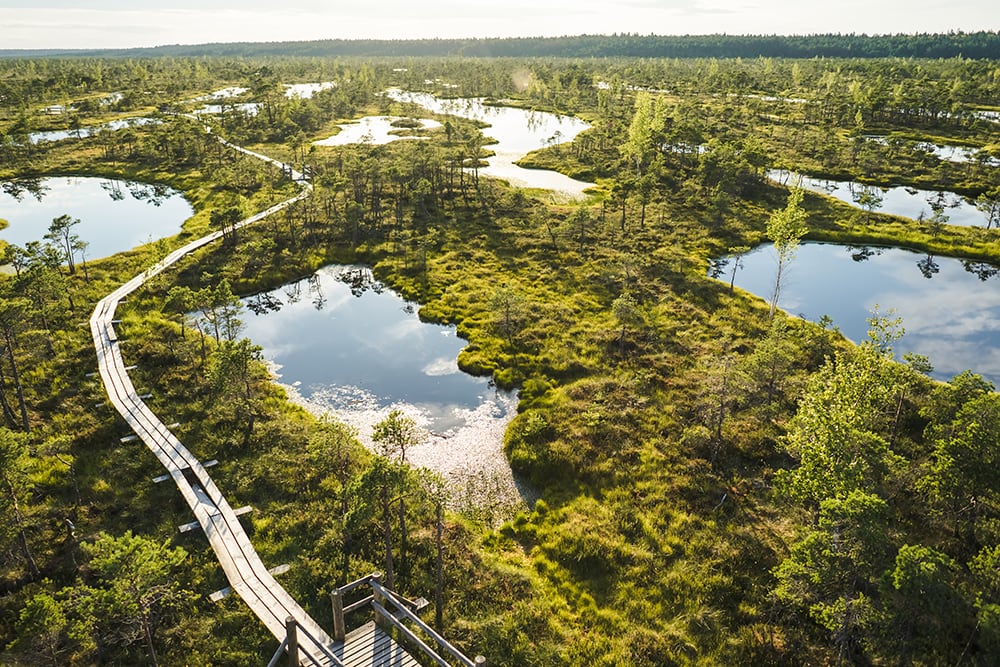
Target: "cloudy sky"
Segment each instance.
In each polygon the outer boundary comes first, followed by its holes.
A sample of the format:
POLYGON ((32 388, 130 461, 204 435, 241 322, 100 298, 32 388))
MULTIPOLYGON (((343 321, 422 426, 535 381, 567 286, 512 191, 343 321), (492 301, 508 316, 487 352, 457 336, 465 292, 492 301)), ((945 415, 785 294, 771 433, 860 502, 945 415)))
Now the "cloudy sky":
POLYGON ((365 0, 0 0, 0 49, 129 47, 216 42, 309 40, 331 38, 389 38, 547 36, 625 32, 645 34, 805 34, 822 32, 893 33, 1000 30, 1000 13, 994 0, 675 0, 365 0))

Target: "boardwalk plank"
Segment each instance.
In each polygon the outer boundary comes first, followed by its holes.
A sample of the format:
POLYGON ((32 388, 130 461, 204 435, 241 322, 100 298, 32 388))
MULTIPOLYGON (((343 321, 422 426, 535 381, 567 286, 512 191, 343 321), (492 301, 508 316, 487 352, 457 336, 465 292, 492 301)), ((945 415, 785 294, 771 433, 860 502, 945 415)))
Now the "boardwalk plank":
POLYGON ((419 667, 419 663, 404 649, 373 622, 370 622, 348 634, 342 649, 335 653, 347 667, 419 667))

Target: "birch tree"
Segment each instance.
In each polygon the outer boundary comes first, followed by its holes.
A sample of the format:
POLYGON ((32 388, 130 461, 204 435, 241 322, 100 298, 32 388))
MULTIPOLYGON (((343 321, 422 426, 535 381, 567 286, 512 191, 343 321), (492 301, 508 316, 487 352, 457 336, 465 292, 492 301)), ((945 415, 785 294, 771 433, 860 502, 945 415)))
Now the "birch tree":
POLYGON ((977 209, 985 215, 987 223, 986 230, 995 227, 1000 228, 1000 185, 990 190, 981 194, 976 198, 975 203, 977 209))
POLYGON ((769 317, 773 319, 780 296, 783 281, 789 264, 793 261, 801 239, 807 232, 806 221, 807 215, 801 204, 804 192, 801 188, 793 188, 789 195, 785 208, 772 214, 767 223, 767 235, 773 243, 777 258, 777 268, 770 306, 769 317))

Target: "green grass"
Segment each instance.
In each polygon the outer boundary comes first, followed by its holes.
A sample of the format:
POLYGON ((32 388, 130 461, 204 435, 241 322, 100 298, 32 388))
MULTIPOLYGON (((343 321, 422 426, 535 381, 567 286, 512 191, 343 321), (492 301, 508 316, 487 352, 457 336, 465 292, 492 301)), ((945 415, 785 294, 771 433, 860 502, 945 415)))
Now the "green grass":
MULTIPOLYGON (((773 404, 765 404, 743 375, 738 389, 726 389, 727 369, 752 355, 768 331, 766 304, 705 275, 708 260, 736 245, 760 243, 768 213, 784 204, 785 189, 759 184, 734 197, 720 215, 710 214, 697 172, 671 163, 642 228, 634 201, 622 233, 615 209, 603 213, 600 194, 579 204, 551 204, 488 182, 478 198, 458 196, 423 215, 409 201, 401 224, 370 230, 354 245, 342 215, 308 224, 267 221, 242 231, 237 246, 212 245, 158 278, 121 308, 127 363, 138 363, 136 385, 154 388, 154 408, 198 456, 222 461, 212 475, 233 503, 256 506, 247 530, 267 563, 294 563, 283 583, 323 624, 329 620, 326 592, 334 582, 381 567, 376 550, 359 548, 342 566, 343 531, 333 497, 339 488, 308 451, 316 422, 271 386, 264 393, 258 431, 244 447, 231 412, 214 400, 201 365, 198 336, 161 312, 164 294, 176 283, 197 287, 225 276, 242 295, 272 289, 332 262, 365 262, 392 288, 421 303, 421 319, 454 324, 467 343, 459 358, 460 367, 520 391, 519 412, 506 433, 504 447, 512 465, 544 498, 496 532, 454 514, 446 521, 447 636, 498 664, 603 665, 834 663, 836 654, 827 636, 772 603, 772 571, 809 518, 775 499, 770 486, 775 471, 793 465, 779 443, 806 376, 846 342, 810 323, 789 319, 787 368, 773 404), (489 302, 503 284, 523 298, 529 314, 509 337, 502 332, 489 302), (642 317, 622 334, 611 305, 625 291, 635 298, 642 317), (579 206, 594 220, 583 243, 559 226, 579 206), (733 392, 717 439, 715 416, 727 390, 733 392)), ((208 170, 105 162, 95 145, 56 145, 40 154, 32 174, 88 174, 166 183, 183 191, 197 211, 179 236, 90 264, 91 282, 77 275, 69 282, 83 305, 60 321, 54 357, 38 359, 28 378, 39 435, 73 434, 69 450, 84 502, 76 514, 81 539, 132 529, 181 543, 191 552, 190 580, 200 593, 196 615, 171 629, 166 656, 177 663, 244 664, 268 657, 276 644, 235 598, 213 606, 203 596, 224 584, 205 543, 175 534, 188 512, 174 490, 146 482, 158 469, 148 452, 118 440, 126 431, 118 417, 95 407, 103 391, 84 374, 94 369, 88 330, 79 326, 96 299, 185 241, 209 231, 209 211, 228 202, 233 190, 208 170)), ((981 185, 959 168, 932 169, 906 154, 892 164, 879 152, 864 169, 851 159, 848 132, 767 119, 725 120, 728 105, 706 97, 703 112, 730 133, 758 132, 787 166, 802 171, 885 182, 941 182, 970 192, 981 185), (828 164, 813 155, 828 133, 836 144, 828 164)), ((811 240, 905 246, 936 254, 1000 261, 995 235, 971 229, 934 229, 876 213, 866 224, 844 203, 813 194, 806 196, 811 240)), ((73 505, 69 468, 51 456, 40 456, 34 468, 36 544, 60 584, 73 580, 73 546, 62 543, 58 513, 73 505)), ((413 567, 404 592, 426 596, 433 588, 430 507, 413 507, 413 567)), ((579 178, 615 176, 610 167, 561 145, 531 154, 521 166, 552 168, 579 178)), ((350 193, 335 186, 336 161, 351 151, 323 150, 314 158, 323 168, 316 195, 342 205, 350 193)), ((293 186, 239 190, 244 211, 256 211, 288 196, 293 186)), ((391 145, 355 158, 404 168, 413 157, 404 146, 391 145)), ((2 601, 4 619, 14 617, 30 586, 2 601)), ((291 156, 289 146, 264 143, 254 148, 277 157, 291 156)), ((368 456, 358 448, 352 452, 352 470, 363 468, 368 456)), ((16 568, 9 567, 3 581, 16 588, 16 568)), ((443 151, 453 150, 439 132, 432 140, 443 151)), ((12 624, 4 620, 0 637, 9 642, 12 624)), ((370 528, 355 536, 360 543, 373 540, 370 528)))

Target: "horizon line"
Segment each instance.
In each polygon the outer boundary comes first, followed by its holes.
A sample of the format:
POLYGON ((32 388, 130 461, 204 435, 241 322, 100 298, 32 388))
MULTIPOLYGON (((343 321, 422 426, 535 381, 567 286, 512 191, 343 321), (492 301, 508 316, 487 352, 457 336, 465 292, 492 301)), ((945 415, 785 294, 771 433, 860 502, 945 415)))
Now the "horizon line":
POLYGON ((111 52, 150 50, 178 47, 190 48, 220 46, 300 44, 331 42, 359 43, 370 42, 383 43, 469 41, 480 42, 518 40, 554 40, 578 38, 619 38, 623 37, 654 38, 692 38, 707 37, 752 38, 858 37, 863 38, 949 36, 964 36, 984 34, 1000 35, 1000 30, 983 29, 970 31, 958 29, 939 32, 831 32, 797 33, 731 33, 727 32, 670 34, 627 32, 605 33, 581 33, 552 36, 537 35, 533 36, 477 37, 473 36, 457 37, 376 38, 356 37, 347 38, 341 37, 263 41, 259 40, 222 41, 218 42, 167 43, 149 46, 95 47, 42 47, 0 48, 0 53, 38 52, 61 53, 111 52))

